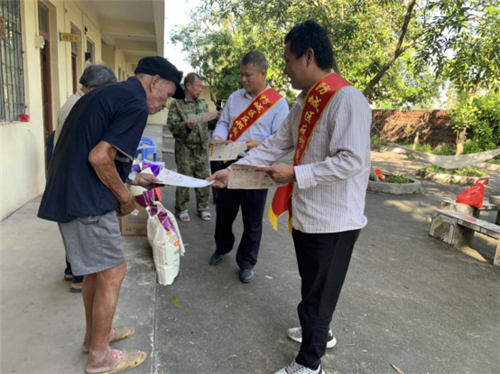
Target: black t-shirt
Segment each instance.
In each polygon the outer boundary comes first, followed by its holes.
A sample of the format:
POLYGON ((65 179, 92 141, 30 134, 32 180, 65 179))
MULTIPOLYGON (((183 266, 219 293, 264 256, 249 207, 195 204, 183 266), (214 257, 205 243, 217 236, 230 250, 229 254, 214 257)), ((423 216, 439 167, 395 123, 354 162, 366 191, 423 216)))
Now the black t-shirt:
POLYGON ((118 151, 115 161, 117 171, 124 183, 131 168, 134 156, 147 122, 148 110, 145 92, 139 80, 132 77, 126 81, 98 88, 84 95, 73 107, 66 120, 58 141, 51 161, 47 183, 38 214, 40 218, 63 223, 71 221, 81 216, 102 215, 119 208, 119 201, 114 195, 100 180, 88 160, 91 150, 101 141, 106 141, 118 151))

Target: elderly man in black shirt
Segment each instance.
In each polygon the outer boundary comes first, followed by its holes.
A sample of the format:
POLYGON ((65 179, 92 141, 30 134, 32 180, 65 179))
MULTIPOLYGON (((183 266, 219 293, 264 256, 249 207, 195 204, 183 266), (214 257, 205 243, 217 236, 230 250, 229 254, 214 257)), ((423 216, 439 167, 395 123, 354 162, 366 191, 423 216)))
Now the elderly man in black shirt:
POLYGON ((146 124, 148 115, 154 114, 165 108, 168 97, 185 98, 180 83, 183 74, 163 57, 153 56, 140 59, 134 76, 126 81, 95 89, 81 98, 72 109, 66 121, 50 166, 47 184, 38 214, 40 218, 58 222, 66 247, 67 254, 75 275, 85 275, 83 286, 83 296, 86 318, 86 332, 82 348, 89 356, 85 366, 86 373, 116 372, 137 366, 145 360, 146 353, 139 351, 111 350, 108 343, 128 337, 135 333, 133 328, 111 328, 121 285, 126 273, 126 262, 121 246, 121 238, 117 214, 126 215, 135 209, 134 198, 124 184, 128 176, 130 183, 148 188, 156 187, 158 180, 152 175, 130 173, 133 158, 146 124))

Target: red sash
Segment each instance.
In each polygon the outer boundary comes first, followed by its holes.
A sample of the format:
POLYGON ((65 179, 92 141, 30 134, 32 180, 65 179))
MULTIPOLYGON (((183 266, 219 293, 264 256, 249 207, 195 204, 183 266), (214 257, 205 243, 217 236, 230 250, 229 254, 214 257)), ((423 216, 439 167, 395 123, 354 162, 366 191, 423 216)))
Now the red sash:
POLYGON ((233 121, 229 131, 229 140, 235 141, 241 137, 251 126, 280 100, 283 98, 277 91, 272 88, 267 88, 254 98, 247 108, 240 113, 233 121))
MULTIPOLYGON (((315 84, 309 91, 306 96, 299 124, 298 138, 293 159, 293 166, 298 166, 301 162, 316 126, 319 122, 325 110, 336 93, 345 87, 352 86, 352 84, 334 73, 329 73, 315 84)), ((292 203, 293 181, 284 186, 280 187, 276 190, 268 214, 269 220, 277 232, 277 220, 288 210, 289 214, 288 227, 290 233, 292 226, 292 203)))

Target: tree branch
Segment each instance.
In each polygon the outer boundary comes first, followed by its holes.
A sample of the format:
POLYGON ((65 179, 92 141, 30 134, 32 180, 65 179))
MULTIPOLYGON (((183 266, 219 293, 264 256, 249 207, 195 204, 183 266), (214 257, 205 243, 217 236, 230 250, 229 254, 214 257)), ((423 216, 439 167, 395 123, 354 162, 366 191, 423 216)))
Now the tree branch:
POLYGON ((370 81, 363 91, 363 94, 366 96, 370 93, 374 86, 378 83, 385 73, 397 58, 414 43, 416 39, 409 45, 403 48, 402 47, 408 28, 416 2, 416 0, 409 0, 409 1, 403 24, 401 30, 397 45, 394 51, 391 55, 388 61, 384 64, 376 75, 370 81))

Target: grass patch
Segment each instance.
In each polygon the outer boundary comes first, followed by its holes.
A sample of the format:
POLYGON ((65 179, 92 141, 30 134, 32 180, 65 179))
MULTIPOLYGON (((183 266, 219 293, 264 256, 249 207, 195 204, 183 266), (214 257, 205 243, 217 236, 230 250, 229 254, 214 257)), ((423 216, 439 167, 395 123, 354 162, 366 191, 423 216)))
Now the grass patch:
MULTIPOLYGON (((456 151, 456 148, 445 145, 441 145, 434 148, 429 144, 423 143, 425 144, 418 144, 416 148, 417 151, 438 155, 455 155, 456 151)), ((405 143, 404 146, 411 148, 413 147, 413 144, 405 143)))
POLYGON ((486 161, 486 162, 498 165, 500 165, 500 158, 494 157, 496 158, 486 161))
POLYGON ((384 145, 384 146, 388 144, 388 141, 380 138, 378 136, 374 135, 372 135, 371 138, 371 143, 374 145, 384 145))
POLYGON ((464 168, 456 169, 446 169, 435 165, 431 165, 423 168, 423 170, 436 173, 441 173, 445 174, 462 176, 473 177, 481 177, 489 175, 486 170, 478 168, 474 166, 469 166, 464 168))
MULTIPOLYGON (((384 174, 386 178, 382 180, 380 180, 380 182, 391 183, 397 183, 401 184, 404 183, 413 183, 413 180, 410 179, 400 175, 392 175, 384 174)), ((369 180, 371 181, 375 181, 375 179, 370 176, 369 180)))
POLYGON ((386 180, 390 183, 412 183, 414 182, 410 179, 403 176, 397 175, 386 175, 386 180))

